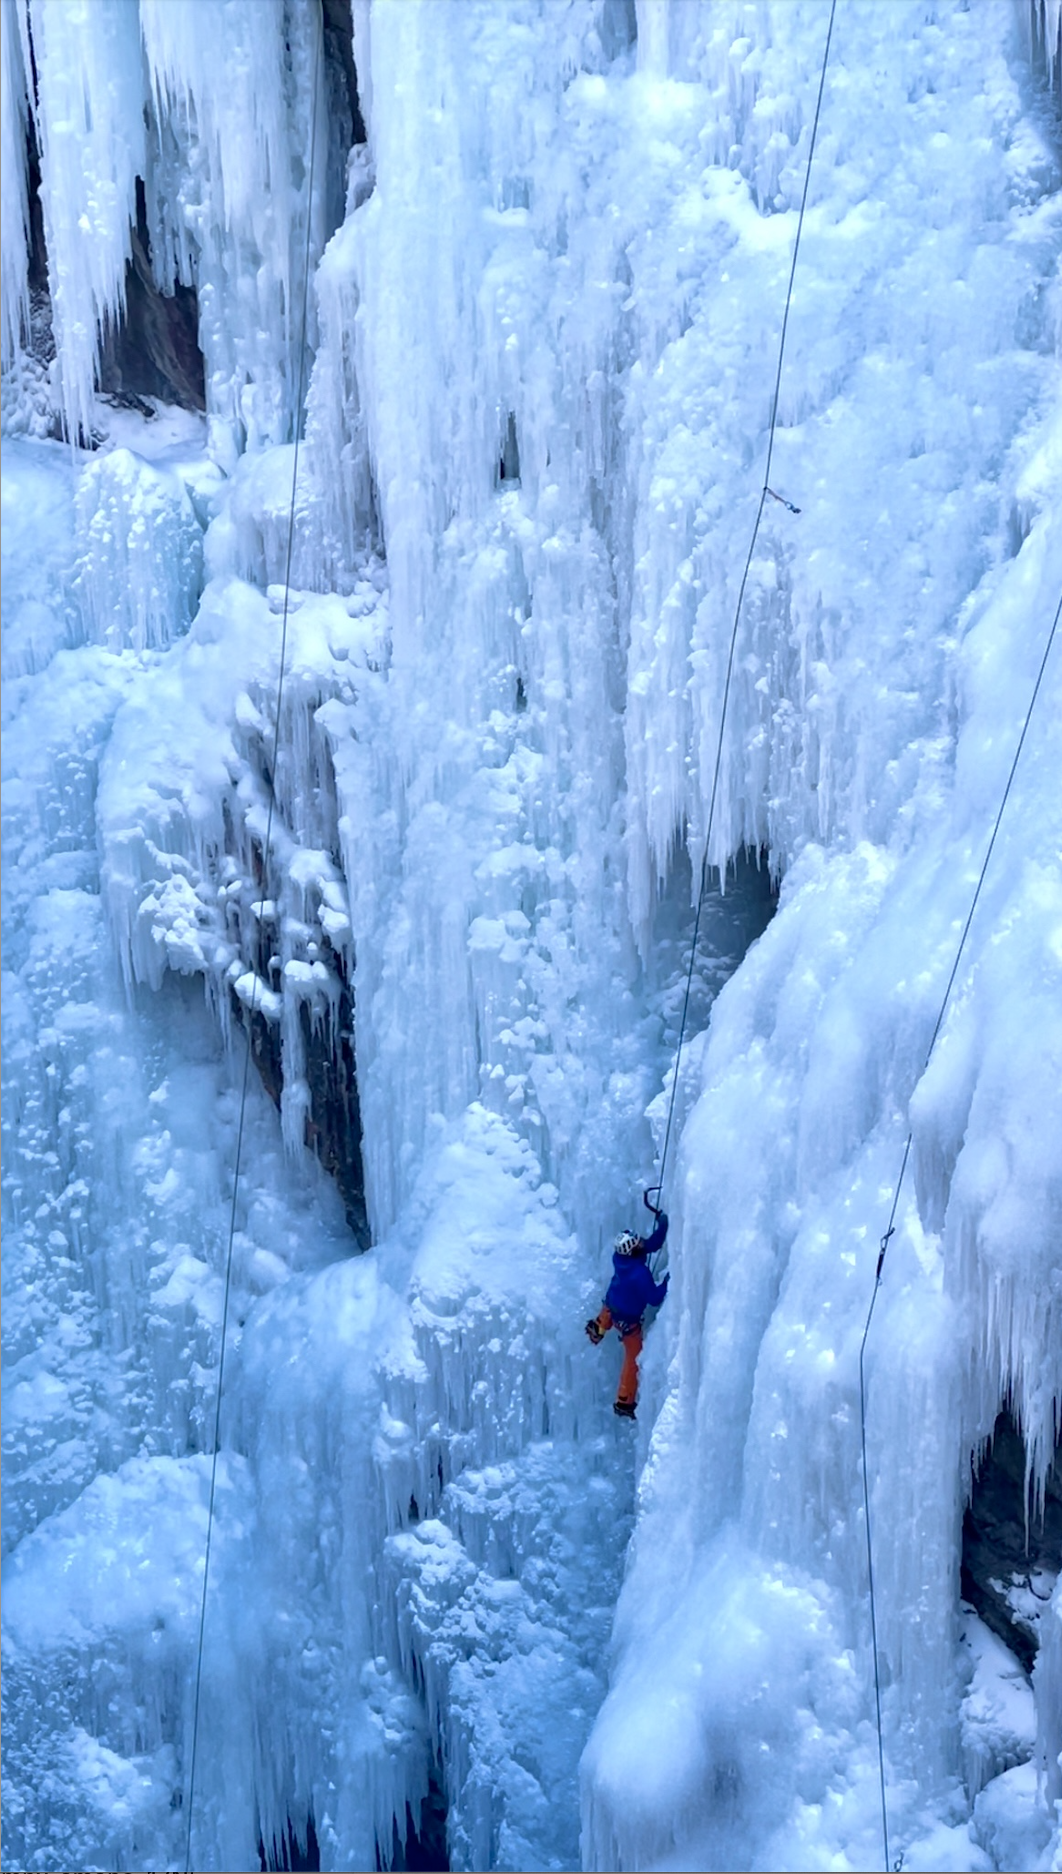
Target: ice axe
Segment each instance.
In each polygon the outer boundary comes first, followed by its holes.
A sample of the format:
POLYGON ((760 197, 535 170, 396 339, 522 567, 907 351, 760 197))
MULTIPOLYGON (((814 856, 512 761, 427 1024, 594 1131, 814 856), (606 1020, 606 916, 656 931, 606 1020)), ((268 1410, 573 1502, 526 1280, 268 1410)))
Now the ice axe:
POLYGON ((643 1193, 643 1202, 645 1206, 657 1220, 662 1215, 662 1206, 652 1201, 654 1193, 657 1197, 662 1196, 662 1184, 658 1184, 646 1188, 643 1193))

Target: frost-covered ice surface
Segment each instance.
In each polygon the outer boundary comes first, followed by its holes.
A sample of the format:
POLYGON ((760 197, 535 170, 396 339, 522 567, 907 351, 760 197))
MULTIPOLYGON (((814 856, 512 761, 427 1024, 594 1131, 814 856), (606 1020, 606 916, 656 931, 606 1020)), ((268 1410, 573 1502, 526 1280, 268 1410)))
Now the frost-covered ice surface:
POLYGON ((708 907, 669 1178, 671 1296, 648 1340, 638 1429, 612 1420, 616 1351, 583 1340, 614 1230, 632 1217, 665 1117, 733 609, 760 485, 778 336, 829 9, 822 0, 354 0, 353 52, 367 140, 347 158, 314 8, 264 0, 3 0, 4 702, 5 1864, 25 1868, 181 1867, 222 1296, 247 1018, 256 1040, 241 1161, 192 1835, 193 1865, 251 1869, 312 1819, 323 1867, 398 1862, 432 1785, 443 1792, 454 1868, 868 1868, 882 1855, 859 1449, 857 1350, 908 1128, 914 1145, 868 1348, 868 1442, 891 1847, 914 1869, 1059 1866, 1062 1602, 1056 1586, 1032 1681, 959 1599, 960 1524, 972 1466, 1006 1400, 1024 1431, 1034 1500, 1053 1450, 1062 1391, 1061 648, 1053 652, 934 1058, 924 1059, 1062 587, 1062 209, 1055 3, 840 0, 788 339, 772 479, 802 513, 768 504, 742 616, 711 852, 730 884, 708 907), (120 411, 93 394, 99 325, 120 311, 139 175, 157 285, 197 287, 207 413, 120 411), (371 1254, 313 1151, 320 1059, 354 1049, 371 1254), (55 360, 24 352, 28 178, 21 166, 31 37, 55 360), (285 580, 306 237, 313 271, 289 600, 285 580), (53 413, 95 451, 40 440, 53 413), (308 188, 314 86, 322 152, 308 188))

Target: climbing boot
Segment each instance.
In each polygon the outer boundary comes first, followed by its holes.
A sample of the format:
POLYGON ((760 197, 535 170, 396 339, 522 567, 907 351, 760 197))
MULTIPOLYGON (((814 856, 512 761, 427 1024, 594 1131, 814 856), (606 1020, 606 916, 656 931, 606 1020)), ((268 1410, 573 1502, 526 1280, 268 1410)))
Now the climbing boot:
POLYGON ((614 1403, 613 1409, 615 1414, 620 1417, 632 1420, 636 1419, 636 1409, 634 1404, 626 1401, 617 1400, 614 1403))
POLYGON ((600 1344, 604 1337, 601 1329, 596 1319, 592 1319, 587 1321, 585 1328, 586 1335, 595 1346, 600 1344))

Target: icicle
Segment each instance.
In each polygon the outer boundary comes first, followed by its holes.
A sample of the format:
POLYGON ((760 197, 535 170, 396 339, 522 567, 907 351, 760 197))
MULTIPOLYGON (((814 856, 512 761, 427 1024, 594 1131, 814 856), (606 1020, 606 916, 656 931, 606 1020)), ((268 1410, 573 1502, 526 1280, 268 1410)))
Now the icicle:
POLYGON ((91 434, 95 375, 103 326, 124 316, 125 270, 131 249, 131 225, 135 218, 135 178, 144 168, 143 70, 136 0, 31 0, 30 19, 39 90, 35 115, 41 163, 41 193, 61 403, 68 434, 74 439, 91 434))
MULTIPOLYGON (((295 412, 307 215, 312 216, 311 267, 322 246, 324 106, 318 112, 317 178, 312 202, 306 201, 314 65, 322 98, 325 83, 314 51, 321 20, 317 9, 275 0, 257 0, 252 7, 228 0, 211 13, 211 32, 205 32, 199 0, 141 0, 141 23, 157 122, 168 125, 180 151, 182 208, 197 249, 194 264, 199 293, 200 341, 206 363, 208 411, 213 420, 215 449, 228 468, 242 450, 288 441, 301 413, 295 412)), ((312 293, 307 346, 314 347, 312 293)))
POLYGON ((202 585, 202 533, 183 482, 175 473, 140 462, 128 449, 117 449, 91 462, 80 478, 76 501, 79 556, 78 584, 89 638, 115 650, 126 645, 137 650, 161 648, 188 629, 202 585))
POLYGON ((321 336, 306 409, 308 452, 322 514, 316 551, 320 577, 345 590, 354 582, 358 565, 378 542, 379 526, 367 432, 356 360, 356 323, 360 296, 357 281, 357 230, 352 216, 371 192, 373 179, 365 150, 354 150, 349 168, 348 219, 326 248, 315 280, 321 336))
POLYGON ((650 79, 666 79, 669 74, 668 42, 670 19, 670 0, 635 0, 637 23, 638 70, 650 79))
POLYGON ((1062 0, 1029 0, 1031 35, 1034 44, 1041 46, 1051 87, 1056 83, 1059 69, 1062 65, 1062 0))
POLYGON ((0 0, 0 348, 3 365, 8 366, 17 354, 29 318, 28 273, 29 216, 27 194, 27 162, 26 141, 28 100, 15 6, 25 4, 25 0, 0 0))

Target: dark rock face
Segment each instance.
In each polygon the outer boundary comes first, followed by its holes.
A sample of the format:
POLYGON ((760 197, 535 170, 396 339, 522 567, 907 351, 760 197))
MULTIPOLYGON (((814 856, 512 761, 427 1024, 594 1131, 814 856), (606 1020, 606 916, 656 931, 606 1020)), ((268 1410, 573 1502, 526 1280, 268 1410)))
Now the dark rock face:
MULTIPOLYGON (((299 1018, 305 1057, 305 1078, 310 1096, 305 1126, 305 1142, 335 1180, 344 1203, 346 1221, 361 1250, 369 1249, 371 1240, 365 1200, 360 1111, 354 1051, 354 1001, 342 957, 333 949, 324 933, 318 931, 317 951, 339 985, 336 1013, 332 1023, 314 1024, 307 1003, 300 1003, 299 1018)), ((284 1084, 280 1025, 256 1009, 250 1016, 250 1055, 266 1091, 279 1111, 284 1084)), ((282 983, 270 940, 272 929, 265 921, 255 965, 259 975, 283 993, 282 983)), ((247 1031, 249 1013, 230 990, 230 1005, 235 1022, 247 1031)))
POLYGON ((333 951, 329 960, 342 984, 332 1046, 323 1032, 313 1033, 309 1010, 304 1002, 299 1008, 306 1058, 306 1076, 310 1094, 310 1110, 306 1125, 306 1141, 334 1178, 344 1202, 347 1221, 361 1247, 368 1248, 370 1240, 364 1193, 360 1112, 353 1045, 353 998, 343 972, 341 960, 333 951))
POLYGON ((1032 1670, 1038 1644, 1038 1608, 1047 1603, 1053 1578, 1062 1567, 1062 1447, 1057 1447, 1047 1478, 1042 1516, 1038 1513, 1026 1493, 1025 1445, 1011 1414, 1004 1410, 997 1418, 989 1448, 975 1476, 971 1499, 963 1520, 961 1594, 991 1630, 1015 1653, 1027 1672, 1032 1670))
POLYGON ((320 1870, 320 1854, 313 1813, 307 1817, 303 1830, 297 1830, 289 1816, 287 1820, 285 1836, 279 1841, 274 1837, 268 1846, 260 1836, 258 1843, 258 1851, 261 1874, 271 1874, 271 1870, 291 1870, 292 1874, 320 1870))
POLYGON ((508 412, 505 436, 501 444, 497 480, 497 486, 518 486, 520 482, 520 463, 518 442, 514 412, 508 412))
POLYGON ((598 30, 604 55, 610 60, 627 51, 637 43, 637 17, 635 0, 603 0, 598 23, 598 30))
POLYGON ((198 304, 195 289, 176 283, 171 294, 160 293, 152 272, 143 182, 137 177, 137 225, 132 234, 132 250, 126 273, 126 312, 120 325, 107 331, 100 355, 99 390, 133 404, 150 397, 196 411, 205 409, 204 360, 198 344, 198 304))
POLYGON ((428 1794, 422 1803, 418 1822, 408 1804, 406 1810, 406 1836, 404 1842, 400 1839, 396 1823, 393 1828, 393 1837, 390 1854, 385 1861, 378 1845, 376 1860, 377 1874, 387 1867, 395 1874, 445 1874, 450 1865, 447 1841, 447 1823, 448 1813, 446 1796, 434 1773, 430 1773, 428 1794))
POLYGON ((323 0, 323 23, 325 61, 334 61, 342 71, 349 117, 349 130, 346 147, 366 142, 366 132, 360 106, 357 77, 353 53, 353 29, 351 0, 323 0))
MULTIPOLYGON (((101 345, 97 385, 102 393, 138 408, 148 397, 197 411, 205 410, 205 369, 198 341, 198 303, 195 289, 175 283, 171 293, 161 292, 153 276, 143 180, 136 178, 137 222, 131 234, 131 256, 126 270, 124 319, 105 331, 101 345)), ((31 116, 27 131, 28 202, 30 226, 28 278, 31 306, 31 327, 25 339, 31 354, 47 365, 54 356, 47 259, 40 191, 40 160, 31 116)), ((91 446, 92 438, 81 438, 83 445, 91 446)))

